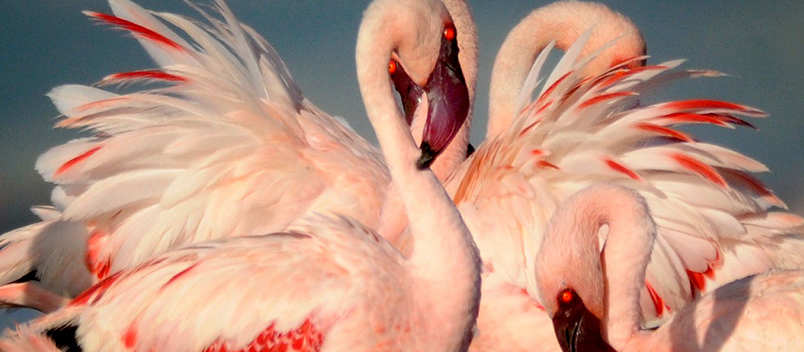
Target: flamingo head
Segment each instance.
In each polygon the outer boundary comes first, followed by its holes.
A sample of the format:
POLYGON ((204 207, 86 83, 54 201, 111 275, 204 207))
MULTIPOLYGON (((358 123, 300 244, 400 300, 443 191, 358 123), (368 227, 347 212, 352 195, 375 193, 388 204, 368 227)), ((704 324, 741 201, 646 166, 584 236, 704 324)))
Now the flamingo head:
MULTIPOLYGON (((447 147, 467 118, 470 102, 468 90, 458 57, 458 35, 454 22, 441 1, 431 0, 381 0, 372 2, 366 12, 358 36, 358 79, 364 72, 370 76, 369 62, 380 59, 388 60, 388 72, 390 80, 401 96, 406 120, 410 123, 416 113, 427 111, 427 116, 420 145, 421 153, 416 165, 421 169, 428 167, 436 157, 447 147)), ((374 89, 367 86, 360 89, 374 89)))
POLYGON ((607 238, 606 223, 593 211, 577 211, 586 208, 584 199, 579 197, 583 191, 565 201, 558 207, 545 230, 540 248, 536 258, 535 271, 540 300, 546 312, 552 319, 556 336, 563 351, 614 351, 603 337, 603 325, 605 310, 604 296, 605 286, 601 256, 607 238))
POLYGON ((568 288, 561 291, 555 298, 557 309, 552 315, 552 319, 555 333, 562 350, 566 352, 585 351, 589 351, 593 352, 597 351, 604 352, 615 351, 605 340, 601 333, 601 320, 586 307, 581 297, 572 288, 568 288))
POLYGON ((389 72, 395 88, 400 96, 407 123, 411 124, 417 111, 427 105, 427 117, 422 134, 420 148, 423 153, 417 163, 419 168, 428 167, 434 160, 448 145, 457 133, 467 117, 470 105, 469 93, 458 58, 457 30, 451 20, 445 20, 443 27, 438 58, 429 76, 424 83, 418 84, 408 75, 399 58, 393 58, 389 64, 389 72), (426 105, 422 104, 426 95, 426 105))
POLYGON ((554 213, 543 235, 543 240, 535 262, 536 282, 544 309, 552 319, 556 335, 564 351, 613 351, 612 346, 622 348, 639 328, 639 293, 645 282, 645 271, 656 236, 654 223, 646 200, 635 190, 615 184, 599 183, 578 192, 563 202, 554 213))
MULTIPOLYGON (((564 275, 565 271, 558 268, 557 273, 548 273, 552 269, 539 270, 539 265, 548 266, 548 264, 537 262, 537 280, 543 306, 552 320, 556 337, 563 351, 614 351, 603 337, 601 321, 602 302, 600 298, 594 295, 584 298, 580 293, 587 293, 586 289, 596 284, 594 280, 577 282, 564 275)), ((588 270, 583 267, 582 271, 588 270)), ((574 269, 564 268, 568 270, 574 269)))

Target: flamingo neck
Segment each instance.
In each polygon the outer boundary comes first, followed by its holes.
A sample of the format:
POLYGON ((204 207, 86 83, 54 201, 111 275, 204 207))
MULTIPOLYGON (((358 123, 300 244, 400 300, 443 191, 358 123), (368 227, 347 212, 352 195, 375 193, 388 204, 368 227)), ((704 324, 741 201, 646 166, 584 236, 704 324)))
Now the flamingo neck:
POLYGON ((594 248, 599 252, 587 254, 600 260, 603 278, 603 314, 601 331, 605 339, 617 350, 621 350, 625 345, 639 330, 640 307, 639 303, 641 290, 645 283, 646 270, 655 238, 655 226, 645 200, 632 190, 612 185, 601 185, 590 188, 591 192, 584 192, 576 210, 589 224, 583 240, 588 243, 587 248, 594 248), (608 231, 600 228, 604 225, 608 225, 608 231), (603 242, 602 253, 600 246, 603 242))
POLYGON ((511 31, 502 45, 495 60, 491 78, 488 128, 486 138, 493 138, 509 128, 518 114, 520 97, 525 80, 537 55, 552 41, 556 40, 556 47, 565 51, 589 28, 595 27, 592 35, 582 51, 581 57, 586 56, 594 50, 613 40, 623 36, 614 46, 606 50, 590 63, 584 71, 584 76, 592 76, 603 72, 615 63, 644 54, 645 46, 640 33, 630 20, 600 4, 571 1, 560 1, 534 10, 511 31))
MULTIPOLYGON (((389 187, 382 207, 378 233, 407 255, 414 239, 404 230, 410 221, 406 216, 397 187, 392 183, 389 187)), ((469 136, 471 113, 470 109, 470 115, 445 150, 435 159, 430 168, 435 175, 442 183, 460 167, 466 159, 469 136)), ((415 144, 419 146, 426 116, 421 117, 417 116, 413 120, 410 130, 415 139, 415 144)))
MULTIPOLYGON (((470 9, 465 0, 442 0, 453 19, 459 34, 459 59, 468 89, 470 104, 469 115, 452 141, 433 163, 431 169, 439 180, 443 183, 445 179, 454 173, 466 159, 474 107, 478 65, 478 53, 477 28, 470 9)), ((382 209, 379 232, 383 237, 396 245, 401 241, 407 243, 411 242, 408 237, 399 239, 408 223, 398 194, 393 185, 386 194, 385 202, 382 209)), ((417 113, 409 127, 417 145, 420 144, 426 116, 417 113)))
POLYGON ((439 342, 438 346, 449 346, 448 350, 456 350, 468 344, 478 308, 480 275, 480 263, 478 251, 456 208, 431 170, 418 170, 415 164, 420 153, 402 116, 393 97, 387 66, 396 39, 403 34, 399 28, 416 28, 415 24, 395 24, 399 17, 394 15, 378 16, 382 8, 376 7, 374 2, 367 10, 359 32, 356 57, 358 79, 368 117, 374 128, 402 205, 410 222, 410 231, 417 245, 407 262, 413 285, 413 296, 417 307, 422 310, 417 315, 428 317, 422 323, 429 326, 424 327, 429 339, 439 342), (389 32, 388 28, 396 28, 400 30, 389 32))

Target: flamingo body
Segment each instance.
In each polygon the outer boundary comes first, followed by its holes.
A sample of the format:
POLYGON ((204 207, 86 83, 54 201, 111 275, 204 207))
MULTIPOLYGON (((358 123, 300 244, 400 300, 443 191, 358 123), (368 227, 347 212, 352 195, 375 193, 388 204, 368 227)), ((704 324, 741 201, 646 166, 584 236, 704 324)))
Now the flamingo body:
MULTIPOLYGON (((132 32, 160 68, 108 75, 99 86, 145 83, 168 86, 121 95, 93 87, 70 85, 55 88, 48 94, 64 117, 58 127, 91 129, 97 135, 55 147, 38 158, 37 169, 47 181, 57 183, 47 221, 10 232, 0 239, 4 248, 0 255, 0 277, 8 284, 34 271, 40 283, 34 284, 61 296, 74 297, 92 284, 114 272, 137 265, 166 250, 213 239, 248 236, 283 231, 305 216, 319 213, 344 215, 377 229, 384 217, 390 222, 377 230, 386 237, 395 236, 404 216, 394 189, 387 198, 390 176, 380 151, 337 119, 324 112, 305 98, 271 44, 236 19, 223 2, 215 3, 226 23, 216 23, 208 29, 171 14, 153 13, 125 0, 110 1, 115 16, 92 12, 85 13, 98 21, 132 32), (182 37, 164 24, 168 23, 184 32, 182 37)), ((466 39, 459 42, 461 63, 465 62, 470 97, 474 96, 477 49, 474 23, 463 16, 455 24, 466 39)), ((465 158, 469 122, 431 167, 442 178, 465 158)), ((48 310, 59 297, 27 298, 15 291, 1 297, 8 304, 20 304, 48 310)), ((425 122, 418 118, 413 127, 418 142, 425 122)), ((212 17, 197 8, 203 17, 212 17)))
POLYGON ((405 258, 391 244, 356 220, 344 216, 310 215, 289 227, 289 231, 267 235, 220 239, 162 253, 132 268, 113 273, 79 295, 66 306, 7 335, 6 346, 41 342, 30 336, 50 336, 58 346, 89 351, 167 350, 174 351, 290 350, 297 351, 466 351, 477 314, 480 285, 479 256, 469 233, 443 187, 427 166, 459 130, 440 126, 461 126, 469 108, 468 90, 460 72, 455 28, 444 6, 439 1, 376 0, 367 8, 357 39, 356 61, 361 93, 407 216, 412 220, 411 230, 421 245, 405 258), (415 143, 392 95, 389 62, 402 66, 410 81, 426 93, 427 131, 431 123, 437 126, 423 137, 421 150, 415 143), (450 249, 451 256, 440 255, 450 249))
POLYGON ((423 350, 439 345, 437 341, 418 341, 419 337, 428 335, 425 327, 431 319, 413 299, 416 284, 410 277, 408 265, 396 249, 372 231, 345 217, 331 218, 319 216, 287 233, 219 240, 167 252, 132 269, 108 277, 77 297, 63 309, 39 319, 3 342, 12 345, 15 336, 29 336, 34 332, 45 334, 63 325, 77 326, 76 338, 83 351, 121 351, 125 350, 216 351, 328 351, 423 350))
POLYGON ((252 347, 276 348, 284 342, 293 350, 302 351, 328 350, 332 346, 348 350, 377 350, 421 334, 417 327, 424 317, 419 316, 411 301, 411 286, 403 259, 394 248, 360 225, 344 218, 330 219, 318 217, 314 224, 294 232, 213 242, 169 252, 122 274, 109 277, 75 299, 65 310, 76 311, 77 334, 80 345, 87 351, 150 350, 156 348, 174 351, 247 350, 252 347))
MULTIPOLYGON (((504 310, 509 302, 519 302, 526 294, 540 307, 536 286, 536 258, 548 220, 560 203, 579 190, 601 180, 637 189, 654 210, 659 234, 640 299, 642 323, 652 327, 667 319, 700 296, 734 280, 774 268, 793 269, 804 264, 802 245, 804 222, 799 216, 775 209, 785 207, 784 203, 750 174, 768 171, 763 164, 733 151, 700 141, 674 127, 687 124, 710 124, 723 127, 751 126, 744 117, 761 118, 766 115, 757 109, 733 103, 702 99, 642 105, 640 101, 647 92, 675 79, 720 76, 716 71, 678 70, 681 60, 640 68, 641 55, 624 61, 623 52, 642 54, 638 32, 609 45, 585 47, 588 42, 606 43, 600 38, 577 41, 552 71, 545 75, 538 74, 552 45, 545 50, 536 45, 532 70, 521 81, 518 112, 504 130, 486 141, 444 182, 472 233, 484 259, 484 297, 478 322, 479 333, 472 348, 478 351, 493 351, 500 340, 516 340, 500 350, 515 350, 517 344, 524 350, 558 351, 560 347, 554 337, 541 339, 553 330, 537 309, 504 310), (619 58, 611 69, 600 69, 603 48, 609 50, 605 57, 619 58), (540 324, 542 333, 521 327, 540 324), (485 288, 489 282, 508 284, 497 287, 485 288)), ((538 9, 511 32, 536 26, 531 23, 551 12, 538 9)), ((623 24, 621 15, 612 15, 619 25, 623 24)), ((512 42, 521 52, 524 44, 512 42)), ((608 27, 599 23, 596 29, 608 27)), ((560 17, 548 21, 561 22, 560 17)))

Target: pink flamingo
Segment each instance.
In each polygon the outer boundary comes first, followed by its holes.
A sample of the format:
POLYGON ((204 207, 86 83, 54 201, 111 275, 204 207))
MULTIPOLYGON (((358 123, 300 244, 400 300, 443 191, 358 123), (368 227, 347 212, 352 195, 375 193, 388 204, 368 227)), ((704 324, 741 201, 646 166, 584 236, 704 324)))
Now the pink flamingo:
MULTIPOLYGON (((358 35, 356 55, 358 78, 368 117, 373 125, 418 244, 407 259, 375 233, 353 219, 321 215, 306 218, 288 232, 214 241, 167 252, 133 268, 110 276, 73 300, 68 306, 35 321, 18 334, 9 335, 9 346, 42 334, 53 337, 59 347, 78 346, 84 351, 155 350, 178 351, 373 351, 465 351, 471 339, 479 299, 480 259, 470 234, 436 176, 421 162, 430 158, 435 142, 419 151, 391 93, 391 76, 404 73, 427 94, 428 120, 437 123, 443 118, 456 118, 467 113, 468 93, 458 64, 455 28, 444 6, 438 1, 376 0, 367 8, 358 35)), ((440 138, 445 136, 425 134, 424 143, 440 138)), ((457 129, 445 131, 455 135, 457 129)))
MULTIPOLYGON (((472 350, 532 350, 537 347, 558 350, 549 320, 536 298, 533 263, 547 219, 557 204, 576 189, 597 179, 634 184, 655 194, 671 194, 670 200, 663 201, 654 196, 652 201, 671 205, 660 220, 670 225, 660 231, 659 245, 668 256, 659 258, 663 265, 651 264, 664 279, 644 288, 642 303, 647 321, 658 315, 665 319, 696 296, 732 279, 775 266, 795 266, 797 260, 790 248, 791 238, 778 235, 795 234, 800 218, 784 213, 767 213, 767 223, 762 223, 764 209, 784 204, 745 172, 724 169, 711 159, 685 159, 688 163, 665 163, 665 176, 645 166, 629 170, 622 161, 600 159, 608 152, 616 156, 643 151, 646 157, 661 157, 659 152, 640 143, 657 137, 669 139, 669 124, 703 122, 725 126, 745 123, 712 101, 701 101, 699 108, 665 105, 666 112, 653 110, 644 120, 615 124, 619 117, 611 118, 591 107, 612 103, 616 109, 635 112, 633 98, 615 95, 583 109, 571 106, 537 109, 532 106, 515 120, 502 116, 515 125, 481 146, 481 153, 462 165, 462 170, 447 183, 474 235, 486 264, 478 335, 471 346, 472 350), (744 237, 760 239, 755 243, 733 241, 727 236, 743 231, 727 221, 709 223, 716 214, 713 210, 693 209, 686 194, 700 190, 723 196, 711 202, 719 207, 736 207, 728 212, 750 233, 744 237), (561 135, 596 135, 608 124, 612 124, 607 134, 614 137, 609 144, 574 144, 556 138, 561 135), (703 177, 710 168, 726 174, 731 188, 711 187, 703 177), (549 112, 551 118, 567 124, 551 136, 549 131, 557 122, 536 123, 549 112), (571 117, 582 111, 591 111, 589 126, 571 117), (669 246, 661 237, 668 234, 675 240, 669 246), (781 240, 778 249, 769 244, 776 240, 781 240), (679 248, 688 243, 702 245, 679 248), (653 128, 648 122, 664 124, 653 128), (643 133, 634 137, 633 130, 643 133), (593 146, 602 148, 596 154, 593 146), (727 245, 719 243, 725 237, 727 245)), ((625 78, 645 83, 640 88, 678 76, 712 75, 711 72, 676 72, 667 67, 650 67, 633 77, 612 72, 573 74, 564 78, 549 91, 545 90, 543 103, 555 101, 564 94, 574 100, 572 93, 587 92, 592 99, 623 88, 625 78), (604 92, 585 86, 573 92, 571 83, 583 78, 622 85, 604 92)), ((613 55, 597 52, 587 57, 606 65, 643 52, 639 36, 625 36, 610 49, 613 55)), ((571 67, 574 60, 569 58, 552 74, 554 82, 572 70, 589 71, 581 64, 571 67)), ((536 78, 534 74, 516 100, 526 107, 536 78)), ((596 39, 598 29, 606 27, 601 21, 589 41, 603 43, 619 36, 618 32, 610 31, 607 39, 596 39)), ((761 116, 758 111, 732 104, 738 114, 761 116)), ((540 10, 546 21, 561 22, 550 11, 540 10)), ((581 3, 567 2, 549 6, 586 6, 581 3)), ((574 28, 571 24, 580 19, 569 18, 562 28, 574 28)), ((756 162, 752 171, 761 171, 763 167, 756 162)), ((692 147, 704 149, 712 146, 697 144, 692 147)), ((753 162, 737 154, 736 160, 753 162)), ((533 48, 532 59, 541 48, 533 48)), ((581 33, 588 24, 577 27, 581 33)), ((536 38, 555 33, 540 33, 536 38)), ((635 61, 623 66, 635 67, 635 61)), ((531 67, 526 61, 524 72, 531 67)), ((521 67, 518 74, 526 77, 521 67)), ((572 14, 564 10, 556 13, 572 14)))
MULTIPOLYGON (((37 167, 44 177, 58 185, 53 194, 55 208, 38 208, 43 221, 0 236, 0 276, 6 285, 0 288, 0 300, 10 305, 30 306, 50 312, 107 275, 139 264, 159 253, 188 244, 221 238, 248 236, 286 230, 308 214, 335 213, 353 218, 371 228, 378 228, 386 194, 395 207, 383 213, 389 219, 405 218, 396 191, 387 192, 390 177, 379 150, 305 99, 276 52, 264 39, 237 21, 223 2, 217 2, 226 24, 214 22, 210 31, 173 14, 152 14, 127 0, 110 1, 116 16, 93 13, 87 15, 132 32, 161 68, 106 76, 101 85, 155 81, 169 86, 120 95, 93 87, 72 85, 55 88, 49 95, 66 118, 58 124, 63 127, 91 129, 98 137, 73 141, 50 150, 39 159, 37 167), (158 19, 184 31, 193 43, 188 42, 158 19), (38 281, 12 283, 34 273, 38 281)), ((413 119, 412 109, 406 118, 415 120, 418 143, 422 133, 438 132, 436 128, 460 129, 431 168, 442 179, 465 159, 469 123, 444 121, 424 132, 425 119, 413 119)), ((466 63, 470 101, 474 93, 477 60, 474 22, 461 19, 455 25, 470 34, 459 45, 460 60, 466 63)), ((419 99, 412 93, 405 98, 419 99)))
POLYGON ((654 331, 643 331, 640 325, 640 295, 657 232, 646 200, 633 190, 608 184, 591 186, 577 193, 559 207, 550 222, 537 258, 536 270, 540 297, 555 326, 555 333, 564 351, 672 351, 801 350, 804 346, 801 335, 804 330, 804 274, 800 271, 778 271, 755 275, 723 286, 701 297, 680 311, 671 319, 654 331))
MULTIPOLYGON (((593 32, 591 42, 601 43, 619 37, 621 32, 604 29, 628 27, 627 20, 602 6, 563 1, 533 12, 514 29, 504 46, 513 44, 522 64, 539 53, 532 70, 518 86, 501 89, 520 92, 512 109, 490 107, 491 111, 520 111, 516 116, 490 117, 511 125, 498 132, 489 131, 489 138, 445 183, 473 235, 485 264, 477 335, 470 349, 477 351, 500 351, 559 350, 549 319, 540 305, 536 290, 535 259, 547 221, 559 203, 578 190, 600 181, 622 184, 638 191, 652 206, 659 232, 640 298, 642 322, 653 326, 668 318, 701 295, 734 280, 774 268, 793 269, 804 264, 802 244, 804 221, 798 216, 772 208, 785 208, 784 203, 750 174, 767 170, 763 164, 732 151, 696 140, 672 126, 702 123, 725 127, 752 126, 738 116, 765 117, 761 111, 738 104, 709 100, 685 100, 640 106, 638 101, 645 93, 659 85, 678 78, 718 76, 714 71, 677 71, 680 60, 642 68, 644 47, 638 32, 630 30, 604 54, 593 45, 590 55, 580 58, 585 42, 576 43, 547 78, 535 98, 531 95, 540 80, 538 73, 549 51, 541 47, 553 33, 521 34, 525 28, 542 28, 544 22, 555 24, 547 28, 577 28, 580 34, 590 24, 574 14, 573 6, 591 11, 586 15, 613 19, 615 26, 599 23, 595 31, 603 29, 603 39, 593 32), (526 37, 530 45, 518 42, 526 37), (604 68, 620 59, 611 69, 604 68)), ((511 60, 502 48, 497 61, 511 60)), ((501 82, 507 82, 501 71, 495 71, 501 82)), ((507 103, 492 99, 491 105, 507 103)))
MULTIPOLYGON (((477 28, 470 9, 465 0, 442 0, 455 22, 455 27, 461 35, 461 39, 458 44, 459 48, 459 59, 469 92, 470 104, 469 113, 452 141, 436 160, 431 168, 441 181, 454 172, 466 159, 475 98, 478 64, 477 28)), ((393 243, 397 242, 407 223, 397 192, 393 188, 393 183, 382 207, 378 232, 393 243)), ((408 114, 413 116, 411 120, 411 130, 416 142, 420 144, 420 137, 423 133, 424 121, 420 115, 408 114)), ((407 101, 409 107, 415 107, 421 96, 421 92, 409 91, 395 87, 403 100, 407 101)))

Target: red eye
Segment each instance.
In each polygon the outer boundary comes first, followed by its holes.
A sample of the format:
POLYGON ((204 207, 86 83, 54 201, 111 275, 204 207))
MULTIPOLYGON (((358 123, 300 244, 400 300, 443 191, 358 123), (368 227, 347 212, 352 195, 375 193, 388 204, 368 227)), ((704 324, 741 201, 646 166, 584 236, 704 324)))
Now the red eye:
POLYGON ((388 68, 389 73, 392 74, 396 73, 396 72, 398 69, 398 63, 394 60, 390 60, 388 68))
POLYGON ((559 293, 558 297, 559 301, 566 304, 566 303, 570 303, 575 297, 575 292, 570 289, 566 289, 559 293))
POLYGON ((450 41, 454 40, 456 36, 456 30, 454 26, 450 24, 447 24, 444 29, 443 36, 444 34, 444 38, 450 41))

